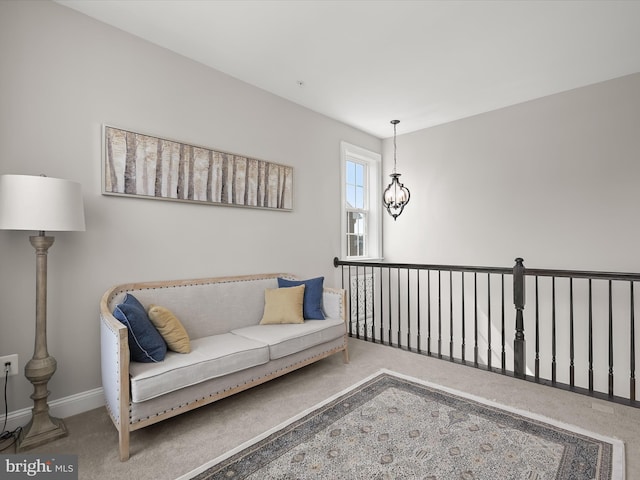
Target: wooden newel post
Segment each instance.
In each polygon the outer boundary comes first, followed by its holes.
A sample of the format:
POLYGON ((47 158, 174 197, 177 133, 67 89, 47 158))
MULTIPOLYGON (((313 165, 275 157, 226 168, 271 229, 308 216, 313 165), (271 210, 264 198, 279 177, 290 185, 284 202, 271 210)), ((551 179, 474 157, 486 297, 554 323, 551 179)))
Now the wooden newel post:
POLYGON ((513 269, 514 301, 514 305, 516 310, 516 329, 514 343, 514 376, 521 378, 525 378, 526 374, 526 345, 524 333, 524 325, 523 312, 525 305, 525 280, 524 275, 525 269, 522 258, 515 258, 516 263, 513 269))

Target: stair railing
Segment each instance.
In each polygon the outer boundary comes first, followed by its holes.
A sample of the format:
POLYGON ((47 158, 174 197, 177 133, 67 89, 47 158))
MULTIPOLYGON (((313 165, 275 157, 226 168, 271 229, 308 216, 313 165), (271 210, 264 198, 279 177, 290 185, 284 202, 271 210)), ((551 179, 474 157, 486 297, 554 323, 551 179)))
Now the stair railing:
POLYGON ((608 400, 638 407, 636 386, 635 323, 636 311, 635 290, 640 274, 525 268, 523 258, 516 258, 514 267, 492 267, 346 261, 334 258, 334 266, 341 269, 342 287, 347 290, 349 323, 349 333, 352 337, 393 346, 418 353, 608 400), (525 330, 532 345, 527 348, 525 330))

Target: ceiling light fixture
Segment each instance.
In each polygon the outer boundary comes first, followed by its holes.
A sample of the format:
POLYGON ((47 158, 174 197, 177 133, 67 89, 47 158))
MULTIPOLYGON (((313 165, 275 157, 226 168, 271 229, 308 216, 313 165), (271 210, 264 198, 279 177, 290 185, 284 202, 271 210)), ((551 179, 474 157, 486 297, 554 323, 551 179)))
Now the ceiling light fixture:
POLYGON ((383 192, 383 203, 389 214, 393 217, 394 221, 397 219, 410 199, 410 193, 409 189, 399 182, 400 174, 396 172, 397 158, 396 133, 396 125, 401 122, 398 120, 393 120, 390 122, 394 127, 393 145, 394 147, 394 166, 393 173, 389 175, 392 179, 391 182, 383 192))

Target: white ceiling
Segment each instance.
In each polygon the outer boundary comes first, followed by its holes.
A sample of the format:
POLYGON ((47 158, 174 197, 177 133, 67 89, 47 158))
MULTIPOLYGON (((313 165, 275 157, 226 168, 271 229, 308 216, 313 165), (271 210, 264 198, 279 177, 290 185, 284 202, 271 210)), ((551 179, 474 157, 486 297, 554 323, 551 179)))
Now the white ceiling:
POLYGON ((292 101, 384 139, 394 132, 389 120, 400 119, 399 135, 575 88, 640 71, 640 1, 529 1, 312 0, 61 0, 57 2, 292 101))

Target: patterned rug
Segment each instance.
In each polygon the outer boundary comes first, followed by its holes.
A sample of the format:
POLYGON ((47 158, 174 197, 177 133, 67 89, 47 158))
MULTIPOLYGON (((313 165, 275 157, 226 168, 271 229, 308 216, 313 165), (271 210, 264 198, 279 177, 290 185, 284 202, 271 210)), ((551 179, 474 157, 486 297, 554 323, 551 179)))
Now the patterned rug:
POLYGON ((481 399, 389 371, 383 370, 311 410, 198 469, 186 477, 195 480, 232 479, 381 479, 462 480, 587 480, 620 480, 624 478, 624 448, 622 442, 583 431, 567 425, 554 425, 543 419, 481 399))

